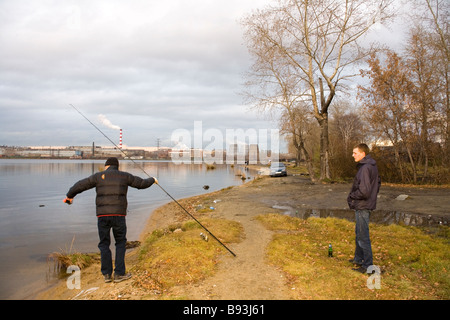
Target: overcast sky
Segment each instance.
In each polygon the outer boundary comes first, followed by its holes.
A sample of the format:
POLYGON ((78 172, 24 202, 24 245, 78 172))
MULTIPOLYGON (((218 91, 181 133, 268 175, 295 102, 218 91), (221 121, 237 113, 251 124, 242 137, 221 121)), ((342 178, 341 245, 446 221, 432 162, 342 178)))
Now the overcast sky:
POLYGON ((277 128, 277 123, 243 105, 243 98, 238 94, 242 91, 243 75, 251 64, 243 38, 243 30, 238 20, 254 9, 264 7, 270 0, 167 0, 163 1, 145 0, 80 0, 74 1, 46 0, 0 0, 0 145, 90 145, 94 140, 97 145, 111 144, 70 106, 71 103, 115 141, 119 140, 118 131, 102 125, 99 118, 100 113, 113 124, 123 129, 123 144, 130 146, 154 146, 158 137, 164 145, 169 145, 172 132, 177 129, 193 129, 195 121, 202 121, 204 130, 211 128, 222 130, 225 136, 225 129, 277 128))

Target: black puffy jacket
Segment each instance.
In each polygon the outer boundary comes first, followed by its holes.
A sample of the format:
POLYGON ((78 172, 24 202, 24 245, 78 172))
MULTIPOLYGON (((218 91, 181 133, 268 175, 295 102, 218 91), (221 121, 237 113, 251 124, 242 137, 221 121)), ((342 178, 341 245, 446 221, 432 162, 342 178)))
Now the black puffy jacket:
POLYGON ((379 176, 376 162, 369 154, 357 164, 358 171, 354 179, 352 187, 347 199, 350 209, 359 210, 375 210, 376 208, 377 197, 381 184, 381 180, 379 176))
POLYGON ((149 187, 155 182, 154 178, 143 179, 126 172, 121 171, 120 172, 116 166, 110 166, 106 171, 96 173, 87 178, 80 180, 71 187, 67 194, 67 198, 74 198, 77 194, 95 187, 97 195, 96 198, 96 216, 121 215, 126 215, 128 202, 127 201, 128 186, 139 189, 144 189, 149 187))

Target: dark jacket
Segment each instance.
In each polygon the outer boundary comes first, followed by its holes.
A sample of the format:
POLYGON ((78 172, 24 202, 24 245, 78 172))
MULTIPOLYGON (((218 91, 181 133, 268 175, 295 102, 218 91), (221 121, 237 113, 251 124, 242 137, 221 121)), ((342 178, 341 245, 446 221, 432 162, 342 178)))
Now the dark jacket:
POLYGON ((126 215, 127 209, 127 196, 128 186, 139 189, 144 189, 149 187, 155 182, 154 178, 143 179, 126 172, 121 171, 120 172, 116 166, 110 166, 107 170, 94 174, 87 178, 80 180, 71 187, 67 194, 67 198, 74 198, 77 194, 95 187, 97 195, 96 198, 96 212, 97 216, 112 215, 126 215))
POLYGON ((367 209, 368 210, 376 210, 377 195, 379 191, 381 183, 376 162, 369 154, 357 164, 358 171, 354 179, 352 187, 347 199, 350 209, 359 210, 367 209))

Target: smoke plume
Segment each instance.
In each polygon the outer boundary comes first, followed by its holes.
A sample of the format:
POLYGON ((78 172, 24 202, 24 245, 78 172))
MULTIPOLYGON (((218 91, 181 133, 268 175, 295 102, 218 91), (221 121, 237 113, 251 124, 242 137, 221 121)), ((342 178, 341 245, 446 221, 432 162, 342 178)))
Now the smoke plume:
POLYGON ((105 115, 101 114, 99 114, 98 117, 101 123, 107 127, 112 129, 119 130, 120 130, 120 127, 111 123, 111 121, 107 119, 105 115))

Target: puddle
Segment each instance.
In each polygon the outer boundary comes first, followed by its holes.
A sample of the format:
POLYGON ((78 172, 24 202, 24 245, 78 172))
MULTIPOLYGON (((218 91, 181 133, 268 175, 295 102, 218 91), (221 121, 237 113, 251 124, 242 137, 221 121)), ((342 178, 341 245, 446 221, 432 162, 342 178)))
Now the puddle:
MULTIPOLYGON (((371 213, 370 222, 381 224, 396 224, 421 227, 427 227, 441 225, 449 225, 450 217, 446 216, 432 215, 394 211, 376 210, 371 213)), ((275 205, 271 208, 282 210, 284 214, 294 217, 305 219, 312 217, 318 217, 322 218, 331 217, 342 218, 351 221, 355 221, 355 214, 354 210, 340 209, 312 209, 296 208, 289 206, 279 205, 275 205)))

